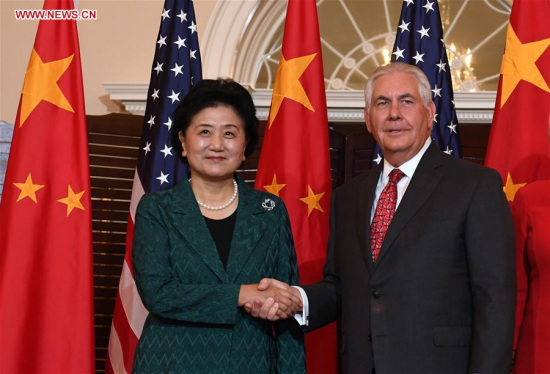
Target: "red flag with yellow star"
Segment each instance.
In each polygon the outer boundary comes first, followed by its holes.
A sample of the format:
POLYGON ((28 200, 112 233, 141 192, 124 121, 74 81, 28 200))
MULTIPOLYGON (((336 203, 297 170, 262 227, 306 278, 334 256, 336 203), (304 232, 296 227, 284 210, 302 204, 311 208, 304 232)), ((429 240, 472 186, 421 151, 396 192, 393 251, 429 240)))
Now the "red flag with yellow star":
MULTIPOLYGON (((273 92, 271 107, 261 154, 255 187, 273 193, 284 200, 289 212, 298 260, 301 284, 311 284, 322 279, 322 270, 326 256, 329 228, 331 184, 327 113, 323 67, 316 4, 315 0, 289 0, 287 10, 281 56, 273 92)), ((306 354, 308 373, 328 374, 337 372, 336 336, 335 323, 306 335, 306 354)))
MULTIPOLYGON (((0 373, 94 373, 94 360, 93 290, 90 189, 87 135, 79 47, 75 20, 41 20, 25 77, 13 137, 0 209, 0 373)), ((45 0, 44 9, 73 9, 73 0, 45 0)))
POLYGON ((546 0, 514 0, 507 32, 506 45, 501 67, 501 74, 485 165, 497 169, 501 174, 504 184, 504 190, 511 204, 517 191, 526 184, 542 179, 550 179, 550 48, 550 2, 546 0))

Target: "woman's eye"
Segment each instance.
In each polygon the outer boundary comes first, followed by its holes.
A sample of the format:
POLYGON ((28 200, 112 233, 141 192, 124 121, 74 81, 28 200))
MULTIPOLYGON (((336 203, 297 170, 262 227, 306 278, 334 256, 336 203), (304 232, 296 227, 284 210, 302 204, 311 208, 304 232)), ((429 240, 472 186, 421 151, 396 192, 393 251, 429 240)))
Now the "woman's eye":
POLYGON ((200 131, 200 134, 204 134, 205 135, 209 134, 209 131, 205 129, 204 129, 200 131))
POLYGON ((227 131, 223 134, 227 137, 233 137, 234 135, 234 133, 230 131, 227 131))

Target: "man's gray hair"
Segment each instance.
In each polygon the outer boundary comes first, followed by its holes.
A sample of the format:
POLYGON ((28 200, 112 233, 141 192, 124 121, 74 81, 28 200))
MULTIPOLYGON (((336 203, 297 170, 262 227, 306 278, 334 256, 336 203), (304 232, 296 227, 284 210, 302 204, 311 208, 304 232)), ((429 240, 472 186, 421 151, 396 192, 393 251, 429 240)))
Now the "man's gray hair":
POLYGON ((431 87, 427 77, 426 76, 423 71, 415 66, 409 64, 398 62, 393 62, 386 65, 379 66, 369 78, 366 84, 364 92, 365 96, 365 102, 367 113, 369 112, 371 103, 374 85, 375 81, 381 76, 388 75, 398 72, 408 73, 414 76, 416 80, 421 99, 425 108, 427 108, 429 103, 432 101, 431 92, 431 87))

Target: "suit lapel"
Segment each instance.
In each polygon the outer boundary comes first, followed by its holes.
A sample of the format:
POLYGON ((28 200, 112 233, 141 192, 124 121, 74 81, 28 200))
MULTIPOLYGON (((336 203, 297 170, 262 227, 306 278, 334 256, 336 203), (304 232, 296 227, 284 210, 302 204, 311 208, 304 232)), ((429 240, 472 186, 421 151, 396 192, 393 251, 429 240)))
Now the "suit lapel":
POLYGON ((375 195, 376 188, 382 169, 382 163, 381 163, 373 169, 360 184, 358 196, 359 196, 358 209, 356 209, 356 219, 358 223, 357 227, 358 231, 358 235, 360 242, 361 253, 365 262, 370 270, 372 270, 373 265, 370 247, 370 218, 375 195))
POLYGON ((183 237, 189 246, 216 275, 222 282, 227 283, 228 278, 220 258, 214 242, 206 225, 188 181, 184 178, 173 190, 173 204, 172 208, 175 226, 178 231, 183 237))
POLYGON ((433 192, 440 181, 443 173, 438 168, 441 164, 441 159, 442 155, 435 145, 431 144, 422 158, 412 178, 400 204, 388 229, 377 261, 378 264, 391 248, 391 246, 399 234, 410 220, 425 203, 433 192))
POLYGON ((239 188, 239 205, 237 213, 237 217, 231 245, 227 267, 227 271, 229 282, 234 282, 238 277, 250 256, 258 247, 266 229, 266 224, 262 218, 262 214, 266 212, 262 205, 263 201, 254 194, 254 190, 247 185, 240 177, 237 177, 239 188))

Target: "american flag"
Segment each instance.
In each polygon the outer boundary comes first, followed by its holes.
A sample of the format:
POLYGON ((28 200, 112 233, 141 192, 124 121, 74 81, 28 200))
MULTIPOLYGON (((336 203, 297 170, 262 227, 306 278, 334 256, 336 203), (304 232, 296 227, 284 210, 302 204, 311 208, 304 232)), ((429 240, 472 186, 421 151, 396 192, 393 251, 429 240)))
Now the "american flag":
POLYGON ((160 28, 155 47, 155 53, 148 92, 144 123, 131 201, 126 243, 126 254, 117 295, 106 363, 106 373, 131 373, 133 364, 134 353, 148 313, 141 302, 135 285, 131 260, 135 212, 142 194, 172 188, 181 178, 186 176, 186 168, 179 155, 175 153, 170 132, 173 119, 173 112, 194 83, 202 79, 200 55, 193 3, 189 0, 166 0, 161 17, 160 28))
MULTIPOLYGON (((432 139, 441 151, 461 158, 460 134, 457 117, 454 105, 454 98, 452 86, 451 73, 446 51, 440 14, 437 0, 404 0, 397 30, 391 61, 408 63, 419 67, 427 76, 432 89, 432 98, 436 107, 436 112, 432 130, 432 139)), ((379 163, 382 158, 380 149, 377 144, 373 157, 373 163, 379 163)))

